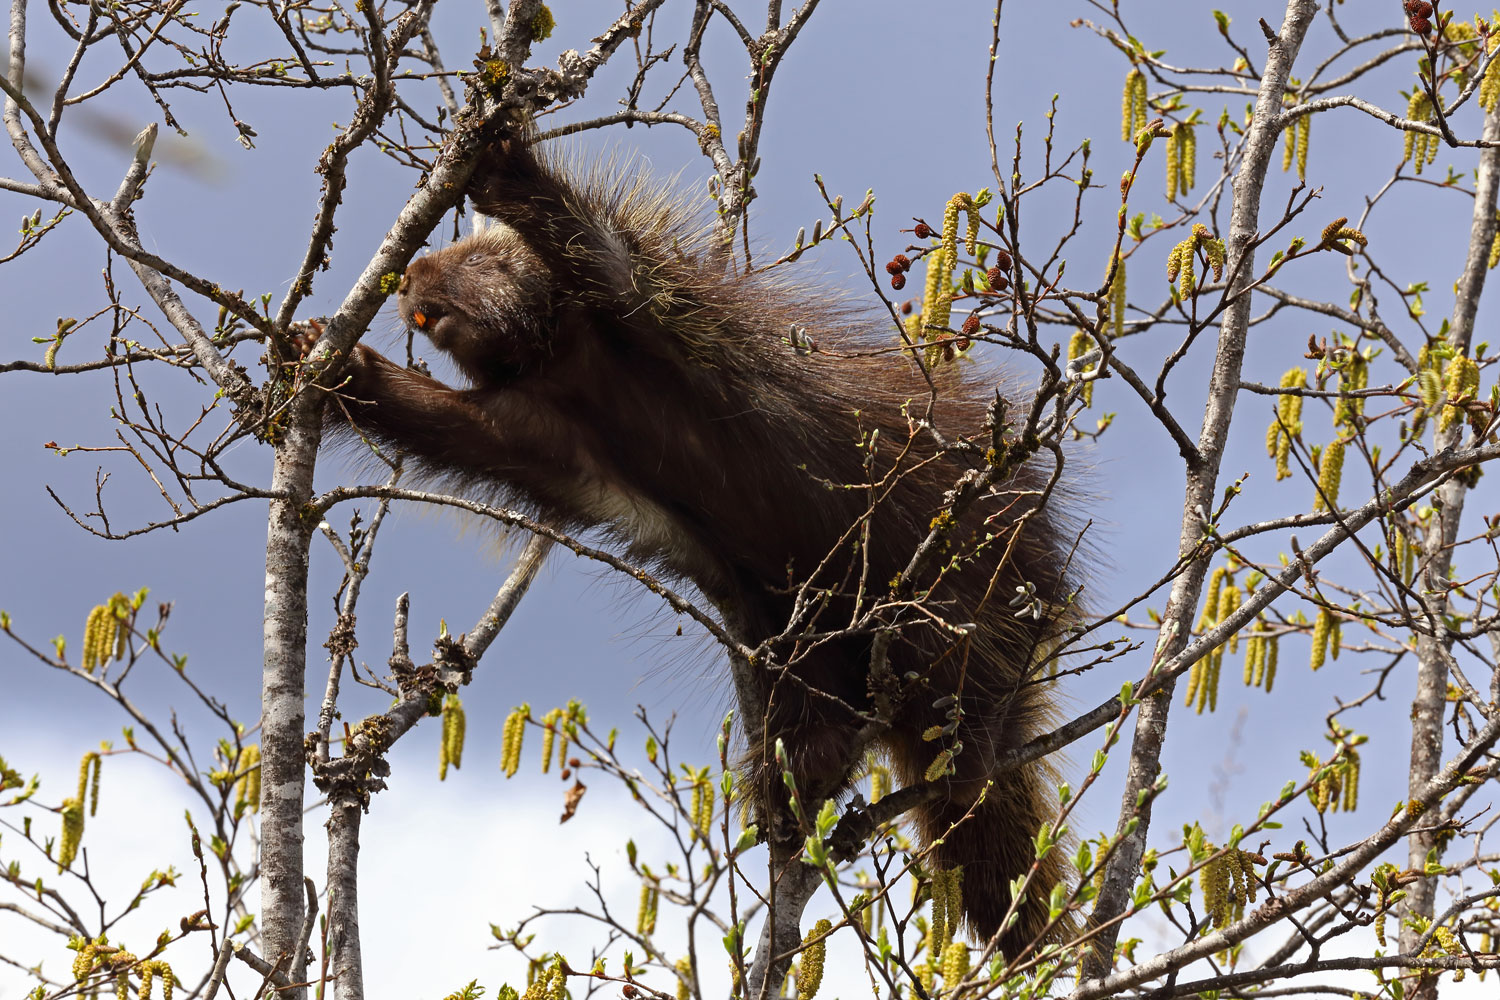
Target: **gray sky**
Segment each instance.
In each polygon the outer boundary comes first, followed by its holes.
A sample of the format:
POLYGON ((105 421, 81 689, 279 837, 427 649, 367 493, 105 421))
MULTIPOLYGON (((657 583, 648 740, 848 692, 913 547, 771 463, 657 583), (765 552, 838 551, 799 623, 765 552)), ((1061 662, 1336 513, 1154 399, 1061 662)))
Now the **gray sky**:
MULTIPOLYGON (((729 694, 722 667, 703 640, 625 584, 567 554, 556 556, 465 692, 470 740, 463 772, 436 786, 436 726, 409 736, 396 753, 393 788, 371 808, 365 871, 400 863, 402 847, 484 842, 485 829, 499 830, 485 856, 512 859, 518 829, 546 841, 558 865, 546 884, 573 895, 587 870, 575 859, 586 844, 619 875, 616 806, 587 800, 579 821, 554 834, 557 790, 533 777, 506 785, 496 773, 500 717, 523 700, 541 710, 578 696, 598 723, 632 735, 631 706, 679 716, 680 754, 707 762, 729 694)), ((249 501, 181 528, 125 543, 102 542, 73 527, 45 492, 44 483, 77 510, 91 508, 96 468, 111 474, 105 496, 117 529, 166 514, 152 484, 118 454, 53 456, 42 443, 112 445, 108 375, 61 378, 9 372, 0 381, 0 419, 10 486, 0 494, 1 605, 31 642, 62 633, 77 650, 87 609, 115 591, 150 586, 152 599, 175 603, 165 645, 189 656, 189 671, 249 723, 258 715, 265 506, 249 501)), ((769 108, 751 235, 775 250, 823 214, 812 174, 853 204, 874 188, 879 261, 904 248, 912 215, 936 222, 952 193, 992 184, 981 111, 989 20, 976 3, 826 0, 780 70, 769 108)), ((235 112, 259 132, 254 151, 240 148, 217 97, 176 93, 174 106, 204 167, 188 171, 163 159, 136 211, 145 247, 248 295, 283 293, 302 256, 319 186, 312 166, 351 106, 348 93, 243 92, 235 112)), ((1158 808, 1153 843, 1172 844, 1180 824, 1200 820, 1215 838, 1301 773, 1297 750, 1327 748, 1321 736, 1334 693, 1364 690, 1350 672, 1374 665, 1350 656, 1311 675, 1302 644, 1284 641, 1275 695, 1244 689, 1228 663, 1217 715, 1175 718, 1164 764, 1173 786, 1158 808)), ((1105 269, 1117 179, 1134 152, 1119 137, 1119 92, 1128 65, 1111 46, 1069 20, 1095 15, 1087 3, 1007 4, 995 120, 1005 170, 1018 120, 1026 123, 1023 170, 1037 173, 1048 101, 1058 92, 1057 147, 1093 137, 1091 221, 1069 252, 1069 285, 1095 286, 1105 269)), ((1117 379, 1097 384, 1094 409, 1118 413, 1103 441, 1076 454, 1089 471, 1077 505, 1103 558, 1088 589, 1095 610, 1111 608, 1165 570, 1175 552, 1182 488, 1180 461, 1153 419, 1117 379)), ((420 649, 442 618, 457 632, 475 621, 506 571, 489 531, 405 508, 390 517, 362 601, 360 658, 383 668, 395 595, 411 591, 413 643, 420 649)), ((120 731, 113 705, 0 644, 0 751, 13 766, 54 780, 43 799, 61 798, 82 752, 120 731)), ((72 218, 37 250, 0 268, 8 331, 1 361, 42 356, 28 338, 50 334, 58 316, 84 316, 103 306, 101 246, 82 219, 72 218)), ((1366 234, 1399 281, 1429 280, 1428 315, 1448 312, 1471 207, 1468 198, 1428 188, 1377 214, 1366 234)), ((1324 196, 1290 231, 1312 236, 1335 215, 1356 216, 1400 159, 1400 138, 1355 110, 1316 117, 1308 179, 1324 196)), ((332 312, 410 191, 411 178, 364 150, 354 158, 330 271, 320 275, 304 315, 332 312)), ((1329 819, 1335 830, 1367 830, 1404 792, 1410 676, 1391 682, 1388 702, 1359 718, 1365 764, 1364 808, 1329 819)), ((1311 485, 1274 482, 1262 449, 1270 403, 1243 397, 1224 477, 1252 473, 1230 522, 1311 506, 1311 485)), ((531 896, 490 864, 443 953, 461 973, 425 991, 436 997, 474 976, 496 985, 495 958, 481 954, 488 920, 511 922, 531 896)), ((639 154, 652 170, 701 193, 708 166, 685 129, 637 129, 584 136, 579 146, 639 154)), ((1181 16, 1139 19, 1142 40, 1178 64, 1228 64, 1207 7, 1157 4, 1181 16)), ((1249 348, 1248 376, 1272 383, 1329 324, 1298 315, 1256 329, 1249 348)), ((112 191, 129 153, 65 118, 61 138, 85 184, 112 191)), ((311 692, 320 695, 337 560, 325 544, 314 544, 311 692)), ((721 25, 704 52, 728 123, 742 114, 744 58, 721 25)), ((1195 437, 1212 342, 1206 335, 1173 377, 1169 403, 1195 437)), ((147 373, 143 383, 174 425, 192 419, 211 393, 177 376, 147 373)), ((548 64, 566 47, 585 48, 606 6, 557 4, 558 32, 537 53, 548 64)), ((439 33, 450 67, 467 65, 483 7, 469 2, 443 8, 439 33)), ((167 669, 132 678, 139 701, 180 710, 188 727, 205 721, 167 669)), ((1144 669, 1138 656, 1066 685, 1071 703, 1085 709, 1144 669)), ((1342 260, 1326 254, 1284 281, 1288 288, 1345 300, 1342 260)), ((427 913, 397 886, 370 879, 365 928, 380 942, 384 913, 427 913)), ((832 288, 868 289, 851 251, 836 242, 810 258, 832 288)), ((1041 201, 1023 221, 1025 245, 1048 248, 1070 220, 1069 206, 1041 201)), ((622 88, 624 60, 597 77, 587 102, 556 115, 558 123, 608 112, 622 88)), ((1361 88, 1365 96, 1399 112, 1415 59, 1401 59, 1361 88)), ((33 17, 32 70, 50 80, 67 57, 46 17, 33 17)), ((1280 23, 1280 3, 1226 3, 1239 41, 1262 53, 1255 16, 1280 23)), ((1115 824, 1114 770, 1084 806, 1074 829, 1089 835, 1115 824)), ((1204 95, 1199 179, 1214 175, 1212 125, 1225 105, 1238 120, 1247 100, 1204 95)), ((153 119, 153 109, 124 84, 104 104, 130 135, 153 119)), ((171 794, 142 764, 116 759, 107 763, 106 801, 120 784, 171 794)), ((1153 151, 1131 207, 1165 212, 1161 157, 1153 151)), ((246 442, 235 453, 233 471, 251 483, 269 482, 270 451, 246 442)), ((1131 271, 1132 299, 1154 303, 1167 286, 1145 254, 1131 271)), ((143 810, 157 831, 138 846, 181 840, 181 808, 143 810)), ((1166 329, 1128 343, 1127 358, 1143 364, 1176 346, 1166 329)), ((390 950, 367 946, 368 982, 396 976, 397 934, 390 950)), ((374 324, 366 340, 394 352, 400 341, 393 305, 374 324)), ((63 345, 65 363, 97 355, 104 328, 63 345)), ((383 708, 384 698, 346 689, 346 719, 383 708)), ((113 275, 127 303, 147 301, 133 274, 116 260, 113 275)), ((319 463, 324 486, 352 480, 350 465, 332 456, 319 463)), ((1267 216, 1283 204, 1293 176, 1277 174, 1268 189, 1267 216)), ((1339 13, 1355 28, 1386 24, 1387 18, 1347 5, 1339 13)), ((38 206, 0 191, 0 216, 16 219, 38 206)), ((689 5, 673 2, 659 20, 669 34, 682 29, 689 5)), ((1320 18, 1304 52, 1320 60, 1332 36, 1320 18)), ((1431 175, 1474 166, 1468 152, 1441 156, 1431 175)), ((14 972, 0 968, 0 998, 20 995, 14 972)), ((113 67, 87 60, 79 79, 90 83, 113 67)), ((1099 741, 1086 738, 1071 756, 1086 763, 1099 741)), ((1458 127, 1477 133, 1478 114, 1470 106, 1458 127)), ((1251 548, 1273 558, 1284 537, 1251 548)), ((455 882, 468 869, 445 856, 455 882)), ((1495 500, 1487 479, 1474 502, 1495 500)), ((13 155, 0 172, 23 176, 13 155)), ((1004 368, 998 348, 985 361, 1004 368)))

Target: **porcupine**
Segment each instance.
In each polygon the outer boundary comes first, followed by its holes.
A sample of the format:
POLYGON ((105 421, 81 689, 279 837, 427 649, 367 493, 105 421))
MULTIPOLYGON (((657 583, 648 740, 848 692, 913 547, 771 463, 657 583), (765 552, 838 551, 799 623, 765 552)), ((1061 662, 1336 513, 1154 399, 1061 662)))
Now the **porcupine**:
MULTIPOLYGON (((451 357, 471 387, 455 389, 358 344, 347 366, 342 407, 329 407, 331 431, 351 430, 407 452, 423 470, 465 491, 496 496, 568 530, 602 528, 625 546, 628 556, 690 581, 721 608, 732 606, 750 645, 787 632, 797 586, 811 581, 818 611, 797 630, 847 627, 862 585, 864 608, 886 591, 945 508, 944 494, 967 469, 981 466, 983 449, 938 449, 918 417, 949 434, 981 432, 996 391, 977 366, 947 365, 925 376, 914 357, 893 351, 889 325, 839 308, 827 294, 728 268, 671 190, 642 176, 571 176, 517 138, 493 142, 467 193, 490 227, 413 262, 398 286, 400 316, 451 357)), ((927 606, 948 623, 977 625, 963 641, 929 617, 904 616, 889 649, 889 665, 904 685, 884 745, 903 784, 921 783, 940 750, 959 740, 942 797, 917 809, 917 823, 938 867, 963 866, 965 914, 976 937, 992 937, 1009 909, 1009 881, 1033 864, 1033 836, 1051 810, 1050 770, 1038 763, 997 775, 983 802, 966 820, 999 754, 1035 735, 1050 717, 1051 686, 1035 684, 1034 667, 1071 618, 1066 547, 1057 517, 1035 501, 1048 473, 1028 462, 953 526, 954 549, 926 573, 927 606), (961 694, 958 730, 937 743, 922 738, 951 721, 953 694, 961 694), (1045 615, 1008 606, 1019 589, 1045 615)), ((782 739, 799 786, 843 790, 854 777, 843 755, 858 712, 871 710, 869 634, 811 643, 782 640, 772 652, 794 677, 776 685, 767 711, 769 739, 782 739)), ((1055 849, 1030 885, 1018 919, 1000 943, 1012 955, 1044 929, 1049 892, 1062 876, 1055 849)), ((754 733, 749 768, 761 788, 777 765, 754 733)))

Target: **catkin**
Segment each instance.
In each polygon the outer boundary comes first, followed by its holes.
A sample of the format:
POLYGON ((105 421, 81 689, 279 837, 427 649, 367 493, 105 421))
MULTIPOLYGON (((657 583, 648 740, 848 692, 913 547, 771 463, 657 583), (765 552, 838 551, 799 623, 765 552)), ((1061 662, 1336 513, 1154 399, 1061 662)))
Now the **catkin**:
POLYGON ((797 980, 797 1000, 811 1000, 815 997, 823 979, 826 956, 826 935, 830 932, 832 925, 830 920, 825 918, 817 921, 805 939, 797 980))

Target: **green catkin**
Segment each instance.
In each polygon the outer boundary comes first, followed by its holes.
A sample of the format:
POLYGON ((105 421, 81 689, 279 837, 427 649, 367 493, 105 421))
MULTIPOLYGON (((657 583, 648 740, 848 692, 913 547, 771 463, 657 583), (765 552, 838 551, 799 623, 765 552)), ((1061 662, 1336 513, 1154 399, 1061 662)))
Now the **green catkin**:
POLYGON ((1324 665, 1328 651, 1330 633, 1332 622, 1332 617, 1326 609, 1320 609, 1314 623, 1312 638, 1310 664, 1312 670, 1316 671, 1324 665))
POLYGON ((1342 439, 1334 439, 1323 452, 1319 465, 1317 482, 1318 492, 1314 499, 1314 512, 1336 509, 1345 453, 1345 445, 1342 439))
POLYGON ((654 933, 656 925, 659 902, 659 884, 649 881, 643 881, 638 911, 638 933, 643 936, 648 936, 654 933))
MULTIPOLYGON (((1285 392, 1277 397, 1277 416, 1268 427, 1266 439, 1268 456, 1275 458, 1277 481, 1293 475, 1288 464, 1292 439, 1300 434, 1303 396, 1285 392)), ((1301 388, 1307 386, 1307 373, 1303 368, 1297 367, 1287 371, 1280 380, 1280 387, 1284 389, 1301 388)))
MULTIPOLYGON (((1354 392, 1368 388, 1368 360, 1362 353, 1352 352, 1340 372, 1340 387, 1342 392, 1354 392)), ((1334 417, 1334 425, 1356 430, 1364 410, 1364 397, 1356 396, 1341 396, 1335 406, 1334 417)))
POLYGON ((1192 124, 1184 122, 1177 125, 1177 133, 1181 136, 1180 141, 1182 148, 1179 158, 1181 171, 1180 186, 1184 194, 1196 186, 1196 131, 1192 124))
POLYGON ((243 808, 253 813, 259 812, 262 777, 260 765, 261 759, 259 744, 248 744, 240 750, 235 762, 235 770, 240 775, 236 783, 236 803, 237 809, 243 802, 243 808))
POLYGON ((890 793, 891 789, 891 776, 889 768, 877 763, 872 763, 870 770, 870 803, 873 804, 890 793))
POLYGON ((175 982, 171 966, 165 960, 152 960, 141 963, 138 970, 141 977, 141 982, 136 1000, 149 1000, 154 979, 159 975, 161 983, 161 1000, 172 1000, 175 982))
POLYGON ((552 757, 558 729, 563 715, 562 709, 554 708, 542 718, 543 734, 541 770, 544 775, 550 771, 552 757))
POLYGON ((1180 194, 1186 195, 1196 183, 1196 137, 1194 127, 1188 122, 1179 122, 1174 126, 1167 145, 1166 165, 1167 173, 1167 199, 1172 202, 1180 194))
MULTIPOLYGON (((1232 585, 1226 588, 1220 599, 1219 606, 1218 621, 1222 622, 1235 613, 1239 608, 1243 600, 1244 593, 1237 585, 1232 585)), ((1237 632, 1230 636, 1227 643, 1231 654, 1237 653, 1239 637, 1237 632)))
POLYGON ((1283 159, 1281 168, 1283 172, 1289 171, 1294 161, 1297 143, 1297 134, 1300 123, 1306 120, 1306 115, 1295 120, 1285 128, 1283 133, 1284 141, 1283 159))
POLYGON ((1168 138, 1166 153, 1166 197, 1169 202, 1174 201, 1177 197, 1181 176, 1181 144, 1178 138, 1177 128, 1174 128, 1172 135, 1168 138))
POLYGON ((1346 767, 1343 785, 1342 810, 1349 813, 1356 809, 1358 800, 1358 784, 1360 772, 1360 761, 1357 751, 1349 747, 1346 751, 1346 767))
POLYGON ((951 929, 948 925, 947 898, 943 872, 937 871, 932 874, 929 886, 930 903, 929 952, 934 955, 940 953, 945 943, 951 936, 951 929))
POLYGON ((59 874, 67 869, 76 858, 84 828, 85 809, 81 801, 74 798, 65 798, 61 804, 60 809, 62 821, 58 849, 57 863, 59 874))
POLYGON ((130 599, 118 591, 107 602, 92 609, 86 620, 83 645, 82 666, 86 672, 92 673, 96 668, 125 658, 129 633, 128 620, 131 607, 130 599))
POLYGON ((466 730, 466 720, 461 701, 456 694, 449 694, 444 700, 441 717, 440 762, 439 779, 444 781, 450 764, 454 769, 460 769, 466 730))
POLYGON ((1204 607, 1199 620, 1199 630, 1203 631, 1213 626, 1219 619, 1218 607, 1223 585, 1227 575, 1227 569, 1221 566, 1215 569, 1210 577, 1204 607))
MULTIPOLYGON (((1482 77, 1477 98, 1478 105, 1487 112, 1493 112, 1500 103, 1500 59, 1492 58, 1488 64, 1482 77)), ((1500 42, 1500 35, 1492 34, 1486 39, 1486 50, 1492 53, 1500 42)), ((1491 267, 1495 266, 1492 262, 1491 267)))
POLYGON ((950 320, 952 295, 951 277, 955 264, 941 247, 929 252, 926 282, 926 293, 922 313, 922 324, 926 340, 938 336, 947 329, 950 320))
POLYGON ((1475 396, 1479 383, 1479 370, 1476 362, 1463 355, 1456 354, 1449 360, 1444 376, 1444 388, 1447 400, 1438 423, 1438 432, 1446 431, 1459 421, 1465 413, 1461 403, 1475 396))
MULTIPOLYGON (((1402 162, 1412 161, 1415 174, 1421 175, 1424 165, 1434 161, 1441 139, 1436 135, 1408 130, 1404 132, 1402 162)), ((1432 109, 1431 103, 1427 95, 1421 88, 1416 87, 1409 101, 1406 118, 1413 121, 1424 122, 1431 117, 1432 109)))
POLYGON ((826 935, 831 931, 832 925, 830 920, 825 918, 817 921, 812 929, 804 940, 804 948, 802 953, 797 981, 797 1000, 812 1000, 816 995, 823 979, 826 956, 826 935))
MULTIPOLYGON (((1094 349, 1093 338, 1086 332, 1082 330, 1076 330, 1070 339, 1068 350, 1068 357, 1070 361, 1074 360, 1088 353, 1094 349)), ((1090 406, 1092 402, 1093 381, 1087 381, 1082 384, 1080 395, 1086 406, 1090 406)), ((1092 371, 1098 366, 1090 365, 1086 371, 1092 371)))
POLYGON ((1113 256, 1114 271, 1109 290, 1110 318, 1111 335, 1116 338, 1123 337, 1126 307, 1126 263, 1123 257, 1113 256))
MULTIPOLYGON (((1205 709, 1211 712, 1216 710, 1218 688, 1226 646, 1232 651, 1237 649, 1238 635, 1234 634, 1228 641, 1216 647, 1199 660, 1191 670, 1185 704, 1194 705, 1196 714, 1202 714, 1205 709)), ((1216 626, 1237 610, 1243 599, 1243 591, 1232 583, 1220 591, 1211 585, 1210 597, 1214 599, 1214 620, 1207 622, 1207 604, 1203 623, 1206 631, 1216 626)))
POLYGON ((1305 182, 1308 156, 1311 115, 1306 113, 1299 120, 1296 141, 1296 159, 1297 173, 1299 182, 1305 182))
POLYGON ((706 841, 710 835, 715 806, 715 791, 711 781, 706 776, 694 782, 692 802, 692 817, 696 832, 706 841))
POLYGON ((942 234, 942 244, 947 264, 950 268, 956 267, 958 259, 958 216, 964 200, 968 198, 967 194, 960 193, 953 196, 945 205, 942 234))
POLYGON ((1145 76, 1139 68, 1133 68, 1127 76, 1122 98, 1122 141, 1133 141, 1135 136, 1147 123, 1147 84, 1145 76))
POLYGON ((969 947, 963 941, 952 941, 944 947, 942 958, 942 972, 945 991, 949 991, 968 974, 970 965, 969 947))
POLYGON ((518 771, 526 723, 530 716, 529 703, 515 709, 506 717, 502 732, 502 749, 500 765, 507 778, 513 777, 518 771))
MULTIPOLYGON (((1219 620, 1219 607, 1224 583, 1228 575, 1225 567, 1217 567, 1210 576, 1204 606, 1198 622, 1197 631, 1202 634, 1213 628, 1219 620)), ((1200 704, 1198 710, 1201 714, 1203 704, 1206 704, 1207 689, 1214 653, 1212 649, 1192 665, 1189 674, 1185 692, 1184 705, 1192 706, 1197 700, 1200 704)))

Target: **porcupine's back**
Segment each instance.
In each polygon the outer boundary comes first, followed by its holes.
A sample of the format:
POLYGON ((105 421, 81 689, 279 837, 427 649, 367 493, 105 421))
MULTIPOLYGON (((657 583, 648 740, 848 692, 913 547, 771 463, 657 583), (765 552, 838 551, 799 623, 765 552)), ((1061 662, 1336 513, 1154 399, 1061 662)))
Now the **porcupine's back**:
MULTIPOLYGON (((899 346, 894 323, 846 308, 829 293, 723 267, 681 195, 641 174, 623 182, 614 168, 574 176, 533 156, 512 151, 481 172, 473 193, 477 209, 519 232, 542 259, 591 340, 554 378, 588 383, 568 386, 634 489, 695 540, 690 554, 648 552, 722 602, 743 609, 753 641, 782 634, 794 612, 791 592, 807 580, 828 594, 821 611, 799 624, 831 631, 882 598, 929 532, 958 477, 984 464, 975 453, 940 452, 918 422, 926 418, 950 441, 969 434, 986 450, 984 420, 996 392, 982 365, 944 365, 928 378, 899 346)), ((1001 774, 976 808, 996 757, 1047 728, 1054 693, 1033 674, 1072 617, 1066 539, 1056 517, 1037 501, 1052 471, 1032 459, 952 525, 948 546, 919 583, 928 611, 890 609, 903 623, 890 655, 895 677, 908 679, 887 746, 904 783, 919 783, 951 738, 925 742, 923 732, 950 722, 944 696, 960 694, 962 748, 944 779, 948 796, 918 811, 917 824, 940 866, 963 865, 965 910, 977 936, 997 932, 1009 905, 1009 882, 1033 863, 1032 836, 1053 811, 1052 777, 1042 764, 1001 774), (1028 587, 1035 603, 1018 613, 1009 602, 1028 587), (942 623, 978 625, 961 640, 942 623)), ((771 710, 773 729, 793 754, 793 770, 815 785, 845 786, 844 745, 852 718, 837 702, 805 694, 809 686, 859 710, 868 708, 868 638, 851 637, 808 647, 785 640, 775 653, 806 686, 781 685, 771 710)), ((1002 942, 1012 955, 1041 932, 1060 867, 1055 849, 1030 884, 1019 921, 1002 942)))

